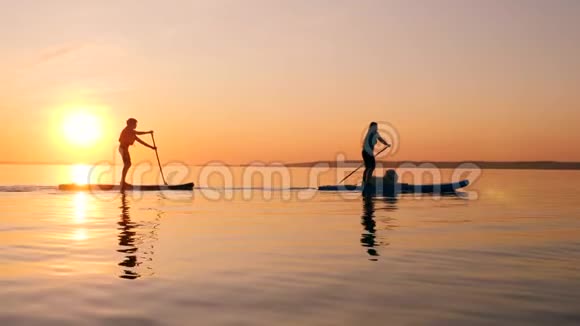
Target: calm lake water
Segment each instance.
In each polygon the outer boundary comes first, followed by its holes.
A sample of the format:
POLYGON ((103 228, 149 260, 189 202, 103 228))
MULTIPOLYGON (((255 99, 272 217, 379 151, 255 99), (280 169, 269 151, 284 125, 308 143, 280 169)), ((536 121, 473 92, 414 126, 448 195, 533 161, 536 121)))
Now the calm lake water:
MULTIPOLYGON (((235 180, 233 189, 207 184, 192 193, 156 192, 123 196, 116 193, 70 193, 57 191, 54 184, 72 181, 64 177, 75 172, 65 166, 0 166, 0 324, 131 324, 146 325, 167 324, 304 325, 473 324, 580 324, 580 171, 543 171, 485 170, 466 190, 466 196, 442 197, 404 195, 396 199, 364 199, 357 193, 324 193, 302 188, 311 186, 308 169, 292 169, 291 188, 244 191, 235 180)), ((321 184, 336 184, 336 171, 331 170, 316 180, 321 184)), ((199 182, 200 173, 193 171, 190 181, 199 182)))

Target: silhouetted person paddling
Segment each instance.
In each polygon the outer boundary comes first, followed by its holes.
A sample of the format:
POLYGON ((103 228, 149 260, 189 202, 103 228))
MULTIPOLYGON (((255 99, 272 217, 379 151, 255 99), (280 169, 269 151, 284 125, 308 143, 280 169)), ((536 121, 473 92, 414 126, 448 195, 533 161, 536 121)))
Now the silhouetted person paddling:
POLYGON ((122 157, 124 166, 122 172, 121 189, 123 190, 129 186, 126 182, 126 176, 128 171, 131 166, 131 159, 129 151, 129 146, 133 145, 135 141, 139 142, 141 144, 154 150, 157 148, 150 145, 145 142, 136 136, 138 135, 153 134, 153 130, 144 132, 138 131, 135 130, 137 126, 137 119, 131 118, 126 121, 127 126, 122 130, 119 139, 119 151, 122 157))
POLYGON ((388 147, 392 146, 387 142, 379 135, 378 131, 378 127, 376 122, 371 122, 367 133, 364 140, 363 145, 362 155, 365 167, 365 170, 363 176, 363 186, 372 178, 374 170, 376 165, 374 153, 374 148, 378 140, 386 146, 388 147))

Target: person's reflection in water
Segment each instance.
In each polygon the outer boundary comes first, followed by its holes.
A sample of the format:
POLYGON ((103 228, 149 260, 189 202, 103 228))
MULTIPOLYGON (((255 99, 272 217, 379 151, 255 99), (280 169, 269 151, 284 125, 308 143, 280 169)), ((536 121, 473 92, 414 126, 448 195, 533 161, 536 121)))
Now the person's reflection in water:
MULTIPOLYGON (((363 212, 361 225, 362 224, 364 228, 361 237, 361 245, 366 248, 371 261, 378 261, 378 256, 380 256, 376 249, 380 244, 377 240, 376 236, 375 207, 375 200, 378 200, 371 196, 363 196, 363 212)), ((387 205, 384 209, 388 211, 393 211, 397 209, 397 197, 388 197, 384 199, 387 205)))
POLYGON ((121 219, 118 223, 120 232, 118 237, 119 239, 119 246, 122 247, 116 251, 125 254, 124 260, 117 265, 125 267, 123 274, 119 277, 126 279, 138 279, 141 275, 133 270, 140 264, 137 258, 137 253, 138 249, 135 244, 136 238, 136 229, 138 225, 131 221, 129 212, 130 208, 128 204, 127 198, 125 193, 121 193, 121 219))
POLYGON ((396 211, 398 208, 397 204, 398 200, 399 199, 395 196, 391 197, 387 197, 383 198, 383 200, 386 204, 384 209, 387 211, 396 211))

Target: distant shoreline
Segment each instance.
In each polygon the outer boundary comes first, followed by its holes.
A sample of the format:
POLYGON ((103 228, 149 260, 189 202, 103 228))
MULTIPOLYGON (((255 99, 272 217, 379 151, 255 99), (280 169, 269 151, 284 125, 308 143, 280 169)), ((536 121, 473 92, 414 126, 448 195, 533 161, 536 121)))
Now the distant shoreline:
MULTIPOLYGON (((376 165, 382 165, 383 168, 398 168, 404 165, 407 169, 415 167, 420 168, 425 167, 425 165, 432 165, 438 168, 449 169, 454 169, 459 167, 464 164, 472 164, 484 169, 501 169, 540 170, 580 170, 580 162, 568 162, 546 161, 516 161, 512 162, 494 161, 440 161, 436 162, 422 161, 378 161, 376 165)), ((331 167, 337 167, 337 162, 320 161, 318 162, 295 163, 287 164, 290 167, 310 167, 319 164, 330 164, 331 167)), ((345 161, 340 164, 341 167, 355 167, 361 165, 363 161, 345 161)))
MULTIPOLYGON (((437 162, 419 161, 378 161, 376 164, 384 168, 398 168, 405 164, 405 168, 411 168, 416 167, 420 168, 425 167, 426 164, 435 166, 436 168, 451 169, 459 168, 462 164, 473 164, 482 169, 505 169, 528 170, 580 170, 580 162, 539 161, 516 161, 512 162, 506 161, 441 161, 437 162)), ((346 161, 337 163, 333 161, 314 161, 310 162, 304 162, 288 163, 284 166, 291 167, 308 167, 321 166, 336 167, 357 167, 363 163, 360 161, 346 161)), ((65 165, 86 164, 88 163, 48 162, 0 162, 0 165, 65 165)), ((250 164, 229 164, 223 163, 227 166, 238 167, 250 166, 250 164)), ((196 166, 203 166, 203 164, 198 164, 186 163, 187 165, 196 166)), ((271 167, 273 163, 266 163, 265 167, 271 167)))

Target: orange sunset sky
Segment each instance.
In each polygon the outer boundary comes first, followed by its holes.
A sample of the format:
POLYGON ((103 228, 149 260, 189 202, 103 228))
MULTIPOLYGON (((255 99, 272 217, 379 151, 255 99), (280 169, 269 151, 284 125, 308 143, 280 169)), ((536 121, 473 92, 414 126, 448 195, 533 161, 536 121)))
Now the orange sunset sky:
MULTIPOLYGON (((177 160, 198 164, 213 160, 244 164, 255 160, 294 162, 333 159, 338 151, 346 154, 347 159, 360 159, 360 140, 370 120, 387 121, 396 127, 401 138, 395 160, 545 160, 580 161, 580 91, 580 1, 459 1, 346 1, 316 0, 274 1, 270 0, 146 1, 22 1, 0 2, 0 110, 2 119, 0 161, 88 163, 116 159, 117 136, 130 116, 139 119, 139 130, 154 130, 162 161, 177 160)), ((152 151, 136 145, 131 150, 138 159, 155 159, 152 151)))

